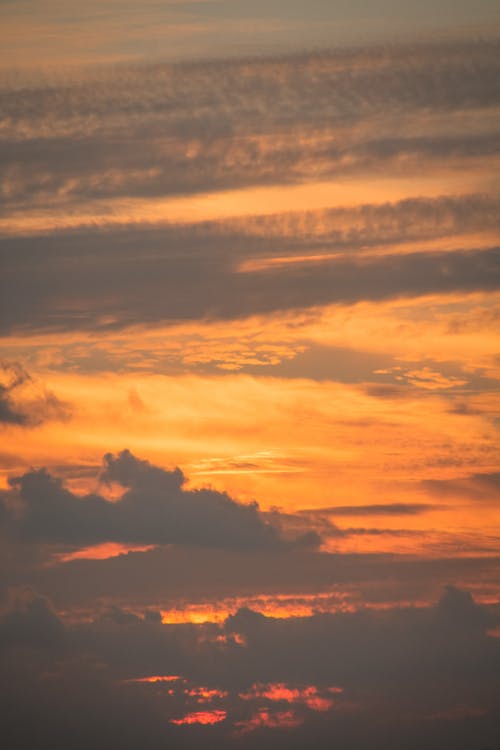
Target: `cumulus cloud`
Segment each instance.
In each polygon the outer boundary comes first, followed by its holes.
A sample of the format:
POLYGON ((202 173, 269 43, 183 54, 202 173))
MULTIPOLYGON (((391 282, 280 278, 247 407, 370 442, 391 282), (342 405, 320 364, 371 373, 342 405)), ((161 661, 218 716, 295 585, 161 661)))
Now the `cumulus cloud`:
POLYGON ((97 493, 80 498, 65 488, 61 480, 51 475, 44 469, 30 471, 21 476, 9 480, 11 490, 3 495, 3 515, 8 531, 18 539, 36 542, 46 542, 70 546, 96 545, 106 541, 152 545, 179 544, 243 550, 280 550, 288 547, 318 545, 319 539, 316 535, 306 534, 290 543, 281 538, 276 527, 264 520, 256 503, 245 505, 238 503, 226 494, 209 489, 188 490, 183 487, 185 479, 180 469, 168 471, 136 458, 126 450, 117 455, 106 454, 100 480, 104 483, 117 482, 126 490, 118 501, 110 502, 97 493))

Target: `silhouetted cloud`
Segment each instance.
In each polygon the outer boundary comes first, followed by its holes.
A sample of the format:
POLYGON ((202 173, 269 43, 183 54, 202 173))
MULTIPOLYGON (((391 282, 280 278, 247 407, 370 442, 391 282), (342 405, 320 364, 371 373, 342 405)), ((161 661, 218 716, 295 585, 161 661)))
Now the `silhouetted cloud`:
POLYGON ((52 614, 58 639, 31 638, 33 624, 48 616, 50 604, 32 592, 0 617, 0 634, 15 617, 28 624, 28 639, 4 640, 0 685, 5 713, 4 730, 16 727, 17 747, 25 749, 36 735, 74 741, 76 748, 101 747, 120 740, 125 748, 137 747, 139 729, 149 747, 156 748, 169 742, 175 747, 200 748, 215 740, 218 747, 299 747, 307 736, 322 750, 337 741, 348 750, 369 746, 374 737, 390 750, 397 750, 405 737, 413 737, 410 747, 416 750, 423 741, 431 750, 454 745, 466 727, 490 742, 499 729, 497 676, 500 665, 500 641, 486 633, 500 619, 494 608, 478 604, 466 590, 448 587, 434 606, 323 615, 279 620, 242 608, 219 624, 164 625, 139 614, 64 623, 52 614), (208 718, 217 711, 217 727, 183 724, 182 717, 208 718), (300 727, 304 730, 290 734, 286 727, 300 727), (17 728, 21 707, 24 719, 17 728))
MULTIPOLYGON (((16 409, 11 397, 11 393, 21 384, 26 380, 27 376, 19 366, 14 366, 9 368, 11 376, 10 381, 6 384, 0 383, 0 423, 9 424, 26 424, 28 420, 27 416, 16 409)), ((7 369, 3 366, 3 372, 7 369)))
POLYGON ((52 393, 44 388, 40 383, 33 379, 19 363, 0 362, 0 378, 4 382, 0 382, 0 425, 15 425, 27 427, 33 427, 51 419, 62 420, 69 418, 69 408, 52 393))
POLYGON ((317 545, 320 540, 316 534, 305 534, 290 543, 281 539, 276 528, 264 520, 256 503, 245 505, 238 503, 227 495, 210 489, 188 490, 183 488, 185 478, 180 470, 167 471, 136 458, 127 449, 116 456, 108 453, 104 458, 104 468, 100 476, 101 482, 117 482, 127 490, 118 501, 110 502, 96 493, 80 498, 63 486, 62 482, 43 469, 30 471, 19 477, 10 479, 11 492, 4 493, 3 515, 10 533, 22 540, 57 543, 70 546, 87 546, 109 541, 143 544, 182 544, 244 550, 248 549, 279 550, 288 547, 317 545))

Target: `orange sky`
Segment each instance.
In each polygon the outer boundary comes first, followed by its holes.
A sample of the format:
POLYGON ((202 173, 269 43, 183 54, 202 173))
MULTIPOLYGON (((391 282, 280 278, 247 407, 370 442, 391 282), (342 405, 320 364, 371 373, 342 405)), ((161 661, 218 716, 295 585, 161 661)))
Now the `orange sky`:
POLYGON ((79 6, 56 0, 2 4, 6 55, 0 66, 0 175, 0 645, 8 653, 0 678, 22 750, 34 745, 31 716, 46 716, 56 750, 80 742, 82 704, 95 750, 109 721, 112 747, 277 747, 402 748, 475 750, 497 743, 500 583, 499 345, 500 131, 498 9, 486 0, 471 5, 456 0, 320 2, 286 1, 103 0, 79 6))

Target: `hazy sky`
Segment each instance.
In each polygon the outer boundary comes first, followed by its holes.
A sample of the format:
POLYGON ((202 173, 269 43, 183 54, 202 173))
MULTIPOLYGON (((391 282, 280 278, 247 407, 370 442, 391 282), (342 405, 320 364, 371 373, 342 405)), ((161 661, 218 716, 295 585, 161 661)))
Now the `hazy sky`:
POLYGON ((1 1, 0 100, 0 694, 6 717, 1 731, 8 748, 183 748, 395 750, 491 750, 500 744, 500 602, 499 326, 500 312, 500 13, 497 2, 361 0, 174 1, 94 0, 79 5, 59 0, 1 1))
POLYGON ((421 0, 417 2, 401 0, 235 0, 145 0, 140 3, 135 0, 88 0, 84 3, 74 3, 67 0, 2 0, 0 4, 3 50, 2 69, 20 68, 38 70, 51 66, 159 59, 164 60, 270 54, 384 41, 391 42, 426 37, 494 37, 500 30, 498 3, 494 0, 421 0))

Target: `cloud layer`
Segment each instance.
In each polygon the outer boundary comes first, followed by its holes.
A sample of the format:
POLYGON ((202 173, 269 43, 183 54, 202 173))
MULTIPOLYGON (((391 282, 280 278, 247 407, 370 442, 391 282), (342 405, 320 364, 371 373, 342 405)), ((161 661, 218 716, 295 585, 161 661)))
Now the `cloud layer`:
MULTIPOLYGON (((69 16, 62 0, 6 2, 9 64, 24 57, 25 72, 0 74, 0 343, 7 361, 0 369, 0 696, 4 717, 0 740, 14 748, 161 748, 402 750, 484 750, 500 740, 500 530, 498 452, 498 360, 500 41, 435 36, 433 41, 304 52, 305 37, 320 29, 314 43, 352 28, 374 39, 408 16, 420 30, 426 19, 471 17, 463 0, 425 0, 408 8, 395 0, 320 0, 216 1, 92 0, 69 16), (249 33, 260 55, 199 62, 204 49, 236 50, 249 33), (154 57, 172 38, 187 58, 196 46, 198 59, 169 64, 154 57), (116 65, 52 71, 51 62, 89 57, 116 65), (28 75, 32 58, 50 65, 28 75), (265 38, 280 43, 265 57, 265 38), (147 60, 135 61, 148 38, 147 60)), ((490 0, 477 0, 476 15, 491 11, 490 0)))
POLYGON ((500 664, 500 640, 487 634, 499 621, 498 609, 478 605, 466 591, 447 586, 436 605, 422 609, 404 608, 388 612, 363 612, 277 620, 242 608, 220 625, 164 626, 149 612, 134 616, 125 611, 109 613, 84 624, 65 623, 58 618, 48 601, 30 591, 13 591, 0 617, 1 683, 7 726, 20 747, 26 747, 41 729, 57 743, 70 742, 83 749, 91 739, 97 748, 119 740, 126 749, 138 741, 138 732, 153 749, 168 741, 198 748, 213 740, 221 747, 299 747, 307 737, 319 748, 330 747, 333 739, 347 748, 368 748, 375 738, 390 750, 396 749, 405 738, 410 748, 453 746, 471 748, 493 742, 499 729, 497 675, 500 664), (21 710, 31 721, 19 721, 21 710))
POLYGON ((9 236, 2 240, 2 330, 96 328, 106 320, 118 325, 204 318, 227 318, 342 302, 493 288, 498 282, 498 189, 488 176, 498 148, 498 43, 451 42, 240 61, 133 67, 33 88, 28 98, 14 87, 3 87, 2 163, 6 214, 1 227, 9 236), (248 218, 200 223, 200 217, 235 216, 241 213, 248 218), (271 266, 278 258, 300 259, 299 265, 271 266), (272 204, 282 216, 259 217, 272 204), (387 256, 361 260, 358 256, 381 251, 387 256), (282 214, 289 200, 296 212, 282 214), (280 192, 294 185, 299 193, 280 192), (303 211, 305 199, 315 210, 303 211))

